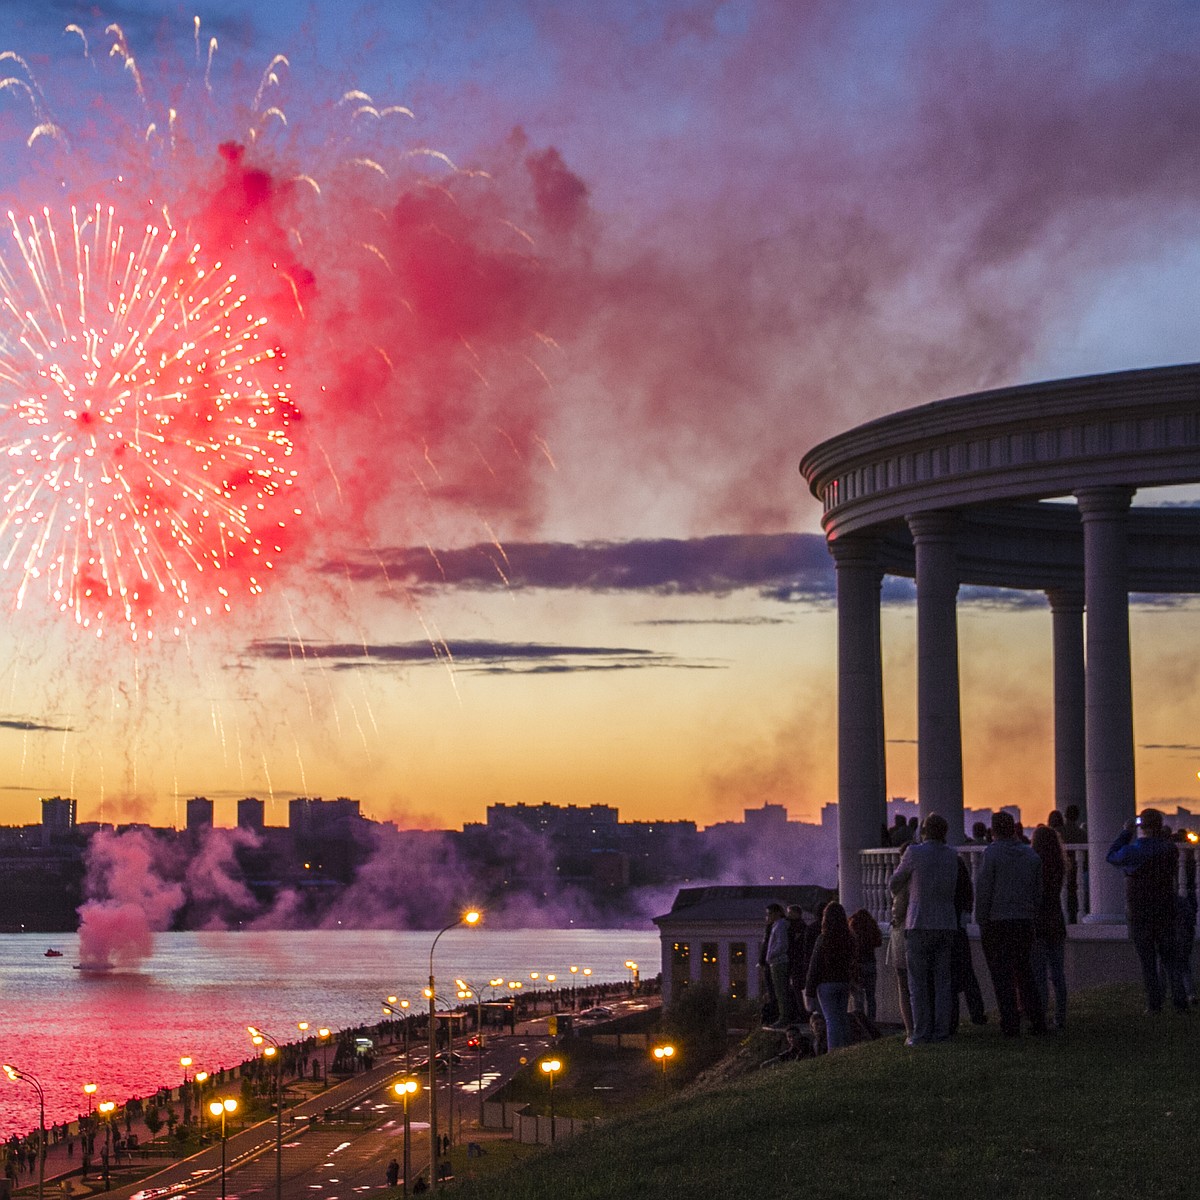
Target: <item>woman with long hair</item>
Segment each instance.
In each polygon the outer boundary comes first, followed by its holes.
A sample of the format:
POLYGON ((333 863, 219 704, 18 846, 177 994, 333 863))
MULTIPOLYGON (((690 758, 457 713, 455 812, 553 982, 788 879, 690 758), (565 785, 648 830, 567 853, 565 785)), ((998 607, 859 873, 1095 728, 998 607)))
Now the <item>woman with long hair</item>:
POLYGON ((840 903, 832 902, 824 909, 821 926, 810 960, 805 989, 809 997, 815 997, 825 1021, 827 1045, 830 1051, 847 1045, 849 1040, 847 1014, 851 989, 857 981, 857 945, 849 925, 844 907, 840 903))
POLYGON ((1067 856, 1059 834, 1050 825, 1038 825, 1030 842, 1042 863, 1042 899, 1035 918, 1032 963, 1035 982, 1045 1010, 1049 1015, 1049 986, 1053 985, 1055 1000, 1054 1016, 1049 1023, 1053 1028, 1065 1028, 1067 1004, 1067 992, 1064 961, 1065 957, 1066 925, 1062 909, 1061 896, 1067 872, 1067 856))

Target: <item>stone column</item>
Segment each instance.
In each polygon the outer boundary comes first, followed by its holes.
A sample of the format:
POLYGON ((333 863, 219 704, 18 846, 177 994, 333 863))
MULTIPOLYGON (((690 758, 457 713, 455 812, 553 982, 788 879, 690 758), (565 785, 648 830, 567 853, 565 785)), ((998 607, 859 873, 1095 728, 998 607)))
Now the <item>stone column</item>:
POLYGON ((878 846, 886 816, 886 790, 882 724, 883 709, 879 611, 882 576, 875 538, 850 535, 831 539, 828 546, 836 564, 838 618, 838 883, 841 902, 851 914, 863 904, 860 851, 878 846))
POLYGON ((1090 923, 1122 923, 1125 919, 1123 873, 1105 863, 1108 846, 1135 811, 1135 791, 1130 642, 1128 616, 1127 514, 1134 490, 1126 487, 1097 487, 1076 492, 1084 536, 1086 627, 1086 759, 1089 866, 1090 923))
MULTIPOLYGON (((1054 589, 1047 593, 1052 613, 1053 647, 1055 807, 1061 813, 1071 804, 1078 805, 1086 820, 1086 698, 1084 644, 1084 594, 1072 589, 1054 589)), ((1033 814, 1023 814, 1027 823, 1033 814)))
POLYGON ((907 520, 915 546, 917 604, 918 700, 918 775, 919 809, 922 819, 937 811, 949 824, 948 842, 955 846, 965 841, 956 607, 958 584, 956 541, 959 522, 956 513, 943 511, 910 515, 907 520))

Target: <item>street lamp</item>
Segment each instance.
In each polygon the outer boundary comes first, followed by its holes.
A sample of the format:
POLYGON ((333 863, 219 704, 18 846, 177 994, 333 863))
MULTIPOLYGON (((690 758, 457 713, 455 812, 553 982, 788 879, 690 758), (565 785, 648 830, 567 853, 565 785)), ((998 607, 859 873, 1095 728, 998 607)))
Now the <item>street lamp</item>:
POLYGON ((419 1085, 416 1080, 408 1079, 393 1084, 393 1091, 402 1098, 403 1106, 403 1195, 408 1195, 411 1165, 410 1148, 409 1098, 418 1091, 419 1085))
MULTIPOLYGON (((483 1074, 482 1065, 483 1043, 482 1014, 483 988, 462 979, 455 979, 459 990, 458 995, 460 999, 469 999, 474 995, 476 1002, 477 1082, 479 1101, 479 1120, 481 1129, 484 1123, 483 1074)), ((501 978, 490 979, 486 986, 494 995, 495 989, 505 985, 505 980, 501 978)))
POLYGON ((405 1046, 405 1052, 406 1074, 411 1072, 409 1041, 409 1015, 407 1011, 410 1006, 410 1001, 393 996, 388 996, 384 1002, 384 1012, 389 1015, 395 1015, 395 1009, 400 1008, 403 1013, 403 1026, 405 1046))
POLYGON ((662 1069, 662 1091, 664 1098, 666 1094, 666 1071, 668 1060, 674 1056, 675 1052, 675 1047, 670 1044, 665 1044, 654 1047, 653 1052, 654 1057, 660 1061, 662 1069))
POLYGON ((322 1027, 318 1029, 318 1039, 320 1040, 322 1048, 322 1067, 323 1081, 322 1090, 328 1087, 328 1047, 331 1036, 331 1030, 327 1027, 322 1027))
POLYGON ((190 1115, 190 1102, 188 1069, 193 1063, 192 1057, 184 1055, 179 1060, 183 1073, 183 1079, 180 1098, 183 1111, 184 1125, 188 1124, 190 1115))
POLYGON ((268 1034, 253 1026, 246 1027, 254 1045, 263 1047, 263 1058, 274 1058, 276 1069, 276 1105, 277 1109, 276 1132, 276 1175, 275 1200, 282 1200, 282 1060, 279 1043, 268 1034))
POLYGON ((237 1110, 238 1102, 235 1098, 227 1098, 223 1100, 212 1100, 209 1105, 209 1110, 214 1118, 219 1117, 221 1122, 221 1200, 226 1200, 226 1116, 237 1110))
POLYGON ((40 1081, 32 1075, 8 1064, 3 1064, 3 1070, 11 1081, 16 1082, 24 1081, 30 1084, 37 1092, 39 1103, 39 1138, 38 1161, 38 1200, 43 1199, 46 1143, 44 1092, 40 1081))
MULTIPOLYGON (((430 1098, 430 1188, 437 1186, 438 1137, 437 1128, 436 1080, 436 988, 434 968, 434 953, 438 942, 443 934, 464 924, 474 926, 481 920, 481 913, 475 909, 464 913, 437 933, 431 946, 429 958, 429 984, 427 990, 429 1005, 429 1026, 428 1033, 429 1055, 428 1069, 430 1098)), ((450 1054, 447 1066, 452 1066, 453 1036, 451 1027, 450 1054)), ((447 1074, 452 1089, 452 1074, 447 1074)), ((452 1091, 450 1098, 452 1104, 452 1091)))
POLYGON ((116 1108, 115 1102, 109 1101, 102 1101, 97 1106, 97 1113, 105 1120, 106 1126, 105 1146, 111 1151, 112 1136, 111 1123, 112 1115, 116 1108))
POLYGON ((507 985, 512 994, 510 1002, 510 1034, 515 1036, 516 1013, 516 1002, 517 998, 516 994, 523 986, 522 981, 509 981, 507 985))
POLYGON ((626 960, 625 967, 631 971, 632 990, 635 992, 638 990, 640 979, 638 964, 632 960, 626 960))
POLYGON ((540 1061, 540 1069, 548 1076, 549 1084, 551 1131, 551 1143, 555 1143, 556 1137, 555 1104, 554 1099, 554 1081, 556 1073, 561 1070, 562 1064, 559 1059, 548 1059, 540 1061))

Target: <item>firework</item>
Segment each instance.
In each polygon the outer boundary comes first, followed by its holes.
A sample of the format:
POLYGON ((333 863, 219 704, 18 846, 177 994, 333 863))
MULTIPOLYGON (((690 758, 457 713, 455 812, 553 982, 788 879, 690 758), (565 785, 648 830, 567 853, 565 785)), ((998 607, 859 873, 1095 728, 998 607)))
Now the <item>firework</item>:
POLYGON ((45 600, 99 637, 122 630, 132 639, 182 635, 207 617, 231 611, 238 598, 258 594, 284 545, 288 520, 299 513, 289 497, 295 480, 289 427, 296 413, 285 377, 286 356, 232 274, 168 224, 127 223, 112 207, 98 205, 57 221, 49 208, 30 218, 9 213, 11 247, 0 260, 0 565, 17 575, 16 606, 45 600))

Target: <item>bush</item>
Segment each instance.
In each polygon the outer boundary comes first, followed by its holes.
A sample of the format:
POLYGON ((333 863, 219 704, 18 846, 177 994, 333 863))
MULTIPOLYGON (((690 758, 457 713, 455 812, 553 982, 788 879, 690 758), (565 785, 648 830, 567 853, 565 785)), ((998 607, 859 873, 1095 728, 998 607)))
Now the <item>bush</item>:
POLYGON ((728 1046, 730 1003, 713 984, 692 984, 683 990, 664 1014, 662 1025, 663 1034, 676 1045, 679 1053, 679 1071, 690 1077, 709 1066, 723 1056, 728 1046))

